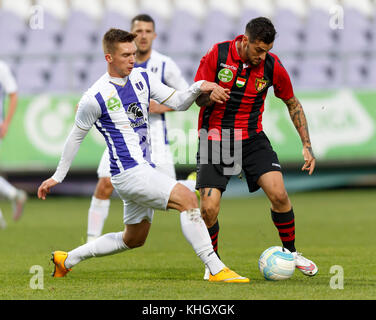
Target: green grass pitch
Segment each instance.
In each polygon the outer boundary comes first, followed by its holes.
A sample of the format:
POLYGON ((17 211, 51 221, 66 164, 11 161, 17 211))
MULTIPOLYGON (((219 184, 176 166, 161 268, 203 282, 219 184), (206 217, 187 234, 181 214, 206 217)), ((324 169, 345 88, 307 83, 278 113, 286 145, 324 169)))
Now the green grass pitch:
MULTIPOLYGON (((375 190, 346 190, 290 194, 294 208, 296 224, 296 247, 306 256, 316 262, 320 272, 313 278, 306 277, 297 270, 290 280, 278 282, 264 280, 258 269, 258 257, 264 249, 274 245, 280 245, 278 234, 270 218, 269 203, 265 196, 243 199, 223 199, 220 216, 219 252, 223 261, 237 272, 252 279, 250 284, 232 284, 208 283, 202 279, 204 268, 183 236, 180 227, 178 214, 174 212, 156 212, 150 234, 144 247, 112 256, 90 259, 77 265, 66 278, 54 279, 50 275, 54 267, 49 258, 52 251, 73 249, 84 242, 86 236, 87 214, 90 198, 49 198, 45 201, 32 198, 27 204, 24 215, 19 222, 11 222, 10 205, 6 202, 0 202, 1 207, 9 227, 0 231, 0 300, 25 299, 118 299, 147 300, 199 300, 330 299, 376 299, 376 245, 375 236, 376 214, 375 190), (29 272, 33 265, 41 266, 43 273, 43 289, 31 289, 34 274, 29 272), (333 276, 338 276, 337 272, 331 273, 331 267, 336 265, 343 268, 343 289, 333 289, 330 285, 333 276)), ((113 199, 104 232, 122 231, 122 205, 119 199, 113 199)))

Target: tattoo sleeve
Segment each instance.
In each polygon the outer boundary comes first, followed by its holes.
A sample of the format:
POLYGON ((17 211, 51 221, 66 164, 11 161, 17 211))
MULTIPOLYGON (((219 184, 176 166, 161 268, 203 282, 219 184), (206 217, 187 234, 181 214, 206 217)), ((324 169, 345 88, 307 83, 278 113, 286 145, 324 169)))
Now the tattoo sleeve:
POLYGON ((313 156, 309 134, 307 121, 301 104, 298 99, 294 96, 292 98, 288 100, 284 100, 285 103, 288 109, 289 114, 292 121, 301 139, 303 146, 307 148, 311 153, 313 156))

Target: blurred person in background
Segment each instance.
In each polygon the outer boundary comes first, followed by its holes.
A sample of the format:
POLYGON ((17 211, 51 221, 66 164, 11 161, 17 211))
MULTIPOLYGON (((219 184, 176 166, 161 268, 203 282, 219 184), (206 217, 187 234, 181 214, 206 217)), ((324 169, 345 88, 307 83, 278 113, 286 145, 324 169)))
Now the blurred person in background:
MULTIPOLYGON (((4 61, 0 61, 0 143, 6 137, 13 117, 16 110, 18 97, 17 94, 17 85, 9 67, 4 61), (5 107, 6 98, 8 98, 8 108, 5 107), (5 111, 7 108, 7 114, 5 117, 5 111)), ((13 218, 16 222, 21 217, 27 197, 26 193, 22 190, 18 189, 9 183, 9 182, 0 175, 0 197, 8 200, 12 202, 13 212, 13 218)), ((5 228, 7 225, 0 208, 0 229, 5 228)))
MULTIPOLYGON (((218 218, 221 197, 231 176, 241 172, 229 174, 229 167, 236 164, 243 169, 250 193, 262 188, 271 203, 271 218, 278 231, 283 247, 292 252, 295 258, 296 267, 306 276, 313 276, 319 271, 316 265, 295 250, 295 234, 294 211, 285 188, 279 160, 262 128, 262 116, 268 88, 273 87, 275 96, 283 100, 286 105, 292 121, 301 139, 303 147, 302 153, 305 162, 302 169, 311 175, 315 167, 315 161, 310 140, 306 118, 299 100, 295 97, 289 75, 276 55, 269 52, 273 47, 276 31, 271 21, 263 16, 250 21, 246 26, 244 35, 239 35, 233 40, 215 44, 200 61, 200 65, 196 74, 195 81, 203 80, 216 82, 222 87, 230 90, 230 99, 223 104, 213 103, 208 96, 201 95, 195 102, 201 107, 198 126, 200 139, 200 145, 197 157, 197 187, 200 191, 202 215, 211 236, 214 248, 217 253, 219 227, 218 218), (229 154, 240 155, 232 164, 225 159, 224 154, 226 144, 232 146, 229 154), (218 155, 218 162, 213 158, 218 155)), ((204 278, 208 278, 207 271, 204 278)))
MULTIPOLYGON (((151 16, 145 14, 141 14, 134 17, 131 21, 131 32, 137 34, 135 41, 137 49, 135 67, 141 67, 154 74, 165 84, 177 90, 184 90, 188 88, 188 84, 184 78, 181 71, 175 62, 169 57, 158 52, 152 48, 153 42, 157 35, 155 29, 155 23, 151 16)), ((87 241, 92 241, 101 235, 103 230, 104 224, 109 212, 111 197, 114 188, 111 183, 110 164, 108 148, 106 148, 103 154, 97 171, 98 177, 98 181, 91 202, 88 214, 87 241)), ((174 179, 176 178, 174 163, 167 136, 167 130, 165 113, 173 110, 164 105, 151 100, 149 111, 149 119, 151 142, 152 149, 151 158, 157 169, 174 179)), ((195 191, 195 180, 180 180, 181 183, 188 187, 191 191, 195 191)))

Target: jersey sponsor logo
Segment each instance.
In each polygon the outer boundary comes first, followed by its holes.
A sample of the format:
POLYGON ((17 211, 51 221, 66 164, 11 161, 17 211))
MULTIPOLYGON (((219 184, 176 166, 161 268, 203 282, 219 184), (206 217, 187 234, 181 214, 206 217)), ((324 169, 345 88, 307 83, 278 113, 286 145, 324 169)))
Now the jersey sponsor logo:
POLYGON ((226 68, 222 68, 218 73, 218 79, 221 81, 226 83, 231 81, 233 78, 233 73, 230 69, 226 68))
POLYGON ((157 73, 158 71, 158 67, 154 66, 149 69, 154 73, 157 73))
POLYGON ((260 92, 265 89, 268 83, 268 80, 267 80, 263 78, 262 79, 260 78, 256 78, 255 83, 255 88, 257 92, 260 92))
POLYGON ((224 63, 222 63, 221 61, 220 66, 225 68, 232 69, 235 71, 237 70, 237 67, 236 66, 228 65, 224 63))
POLYGON ((136 102, 134 102, 129 105, 126 112, 128 117, 130 121, 130 126, 133 128, 138 127, 144 124, 145 122, 143 112, 140 106, 138 106, 136 102))
POLYGON ((121 104, 120 100, 114 97, 113 97, 106 101, 106 107, 111 111, 116 111, 120 109, 121 108, 121 104))
POLYGON ((244 86, 246 83, 247 79, 240 77, 239 76, 236 80, 236 86, 240 88, 244 86))

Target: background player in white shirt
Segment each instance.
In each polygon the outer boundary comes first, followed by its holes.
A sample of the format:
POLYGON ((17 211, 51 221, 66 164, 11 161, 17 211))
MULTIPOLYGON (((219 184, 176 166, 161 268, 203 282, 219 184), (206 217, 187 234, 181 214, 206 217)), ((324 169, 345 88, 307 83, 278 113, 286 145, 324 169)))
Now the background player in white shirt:
POLYGON ((63 277, 77 264, 85 259, 113 254, 142 246, 146 240, 153 218, 154 209, 175 209, 179 211, 182 230, 184 235, 198 256, 211 271, 210 281, 219 282, 249 282, 249 279, 240 276, 226 267, 214 252, 209 234, 202 218, 195 193, 165 174, 155 169, 150 156, 150 135, 148 125, 148 111, 150 98, 177 110, 187 110, 201 93, 209 93, 213 101, 221 102, 229 98, 228 91, 211 82, 203 81, 197 82, 184 91, 177 91, 164 85, 152 74, 141 68, 134 68, 136 47, 133 41, 136 35, 119 29, 111 29, 104 35, 103 44, 108 70, 83 96, 79 103, 74 126, 66 141, 58 167, 53 176, 42 183, 38 190, 38 197, 44 200, 51 188, 64 179, 83 139, 94 124, 106 140, 110 155, 111 181, 123 201, 127 203, 127 207, 124 211, 125 232, 109 233, 68 252, 54 251, 52 259, 55 265, 54 277, 63 277))
MULTIPOLYGON (((5 138, 6 135, 17 106, 18 95, 17 94, 17 85, 9 67, 4 61, 0 61, 0 141, 5 138), (5 100, 8 95, 9 102, 7 115, 5 118, 5 100)), ((25 192, 16 188, 6 180, 0 176, 0 195, 12 202, 13 210, 13 219, 17 220, 21 217, 27 196, 25 192)), ((6 223, 1 211, 0 209, 0 229, 6 228, 6 223)))
MULTIPOLYGON (((185 80, 179 68, 173 60, 169 57, 159 53, 152 49, 152 44, 156 36, 154 20, 148 15, 142 14, 134 17, 131 22, 131 31, 137 35, 135 42, 137 49, 135 67, 142 67, 154 74, 165 84, 177 90, 184 90, 188 88, 188 84, 185 80)), ((98 175, 98 182, 93 196, 91 202, 88 214, 87 241, 92 241, 102 234, 104 224, 109 212, 110 204, 110 198, 113 191, 113 187, 110 180, 110 167, 108 150, 106 149, 103 154, 97 171, 98 175)), ((176 177, 172 154, 170 148, 167 137, 167 132, 165 112, 174 110, 152 100, 150 104, 149 113, 149 120, 152 152, 151 158, 157 169, 175 179, 176 177)), ((195 181, 189 180, 179 181, 187 186, 190 190, 195 191, 195 181)))

